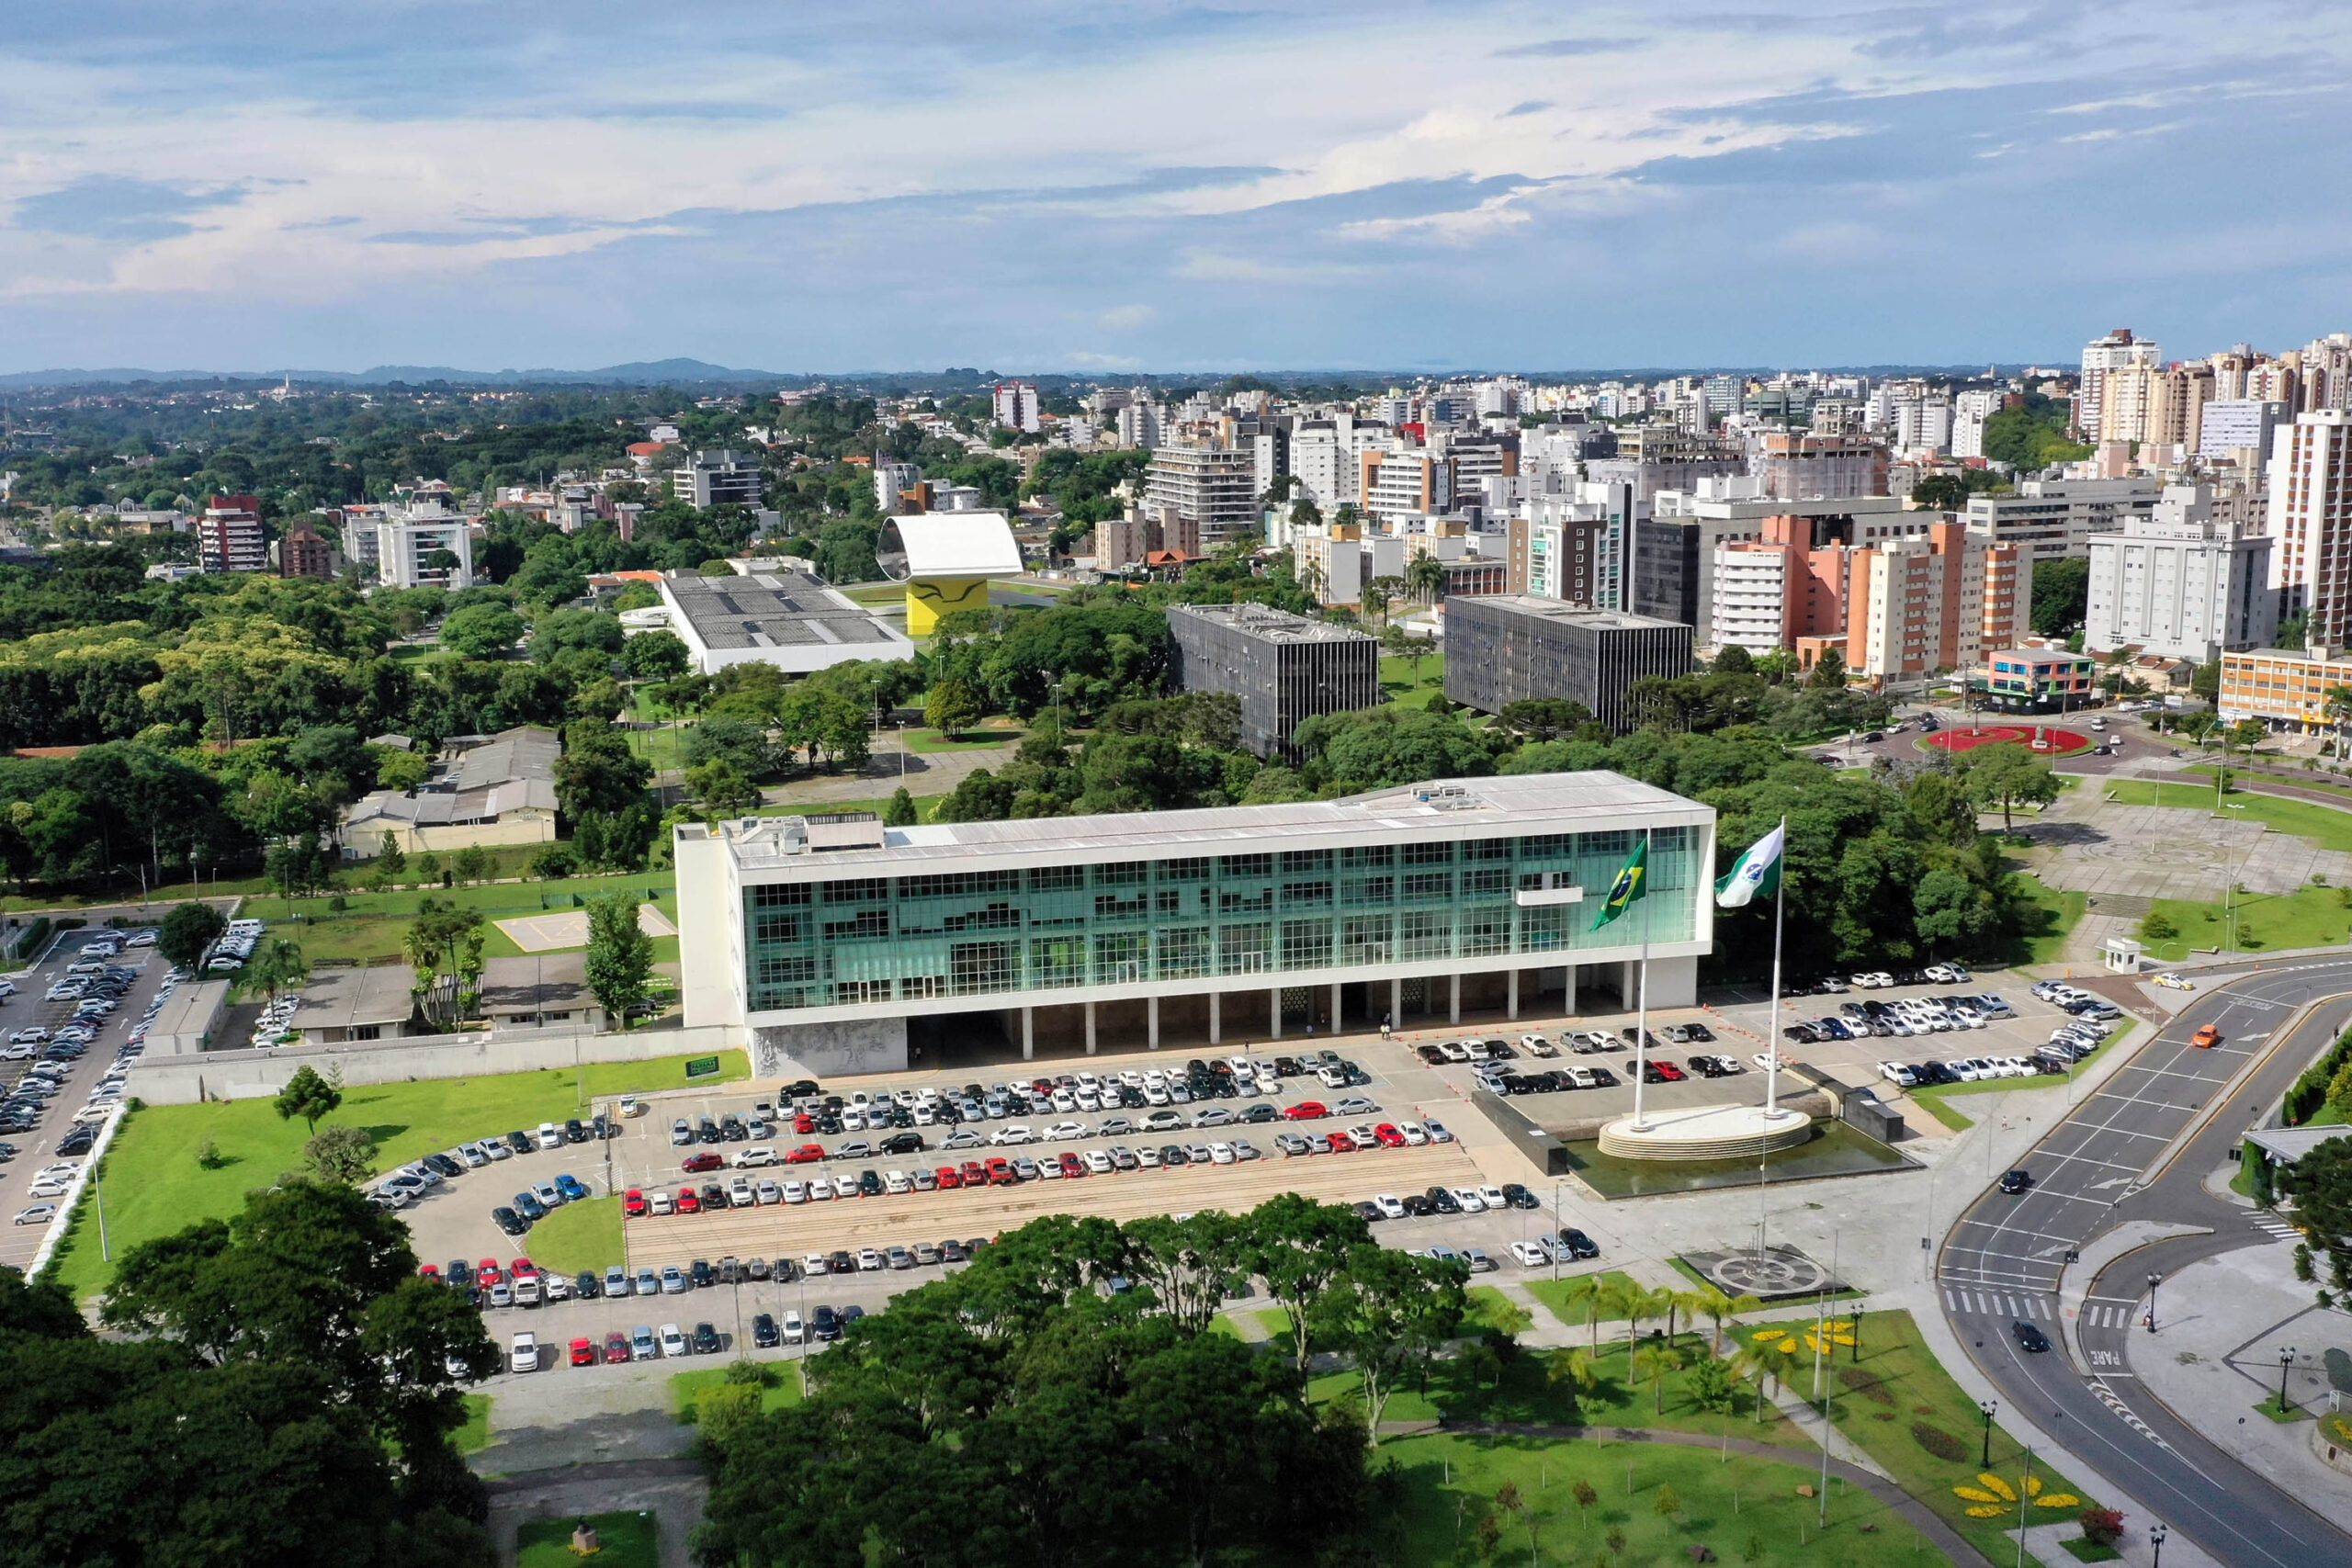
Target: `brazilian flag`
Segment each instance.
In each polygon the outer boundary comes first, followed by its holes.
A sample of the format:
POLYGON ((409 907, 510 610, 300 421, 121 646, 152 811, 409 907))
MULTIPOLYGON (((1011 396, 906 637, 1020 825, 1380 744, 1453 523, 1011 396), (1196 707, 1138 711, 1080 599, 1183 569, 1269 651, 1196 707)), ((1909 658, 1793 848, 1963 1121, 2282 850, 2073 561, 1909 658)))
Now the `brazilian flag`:
POLYGON ((1646 892, 1646 854, 1648 840, 1645 835, 1637 844, 1633 853, 1613 881, 1590 929, 1597 931, 1623 914, 1632 903, 1645 897, 1646 892))

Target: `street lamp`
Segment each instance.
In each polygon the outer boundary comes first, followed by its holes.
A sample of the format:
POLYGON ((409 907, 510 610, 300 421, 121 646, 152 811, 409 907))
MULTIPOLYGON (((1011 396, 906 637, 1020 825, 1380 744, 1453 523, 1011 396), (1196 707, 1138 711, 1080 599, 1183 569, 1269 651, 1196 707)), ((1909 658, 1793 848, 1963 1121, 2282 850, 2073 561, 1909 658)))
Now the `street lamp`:
POLYGON ((2149 1298, 2145 1321, 2146 1330, 2152 1334, 2155 1332, 2155 1293, 2162 1278, 2161 1274, 2152 1273, 2147 1276, 2149 1298))
POLYGON ((1989 1470, 1990 1462, 1989 1448, 1991 1428, 1997 1407, 1997 1400, 1988 1400, 1979 1401, 1984 1416, 1984 1438, 1980 1464, 1982 1468, 1989 1470))
POLYGON ((2278 1396, 2278 1408, 2283 1415, 2288 1409, 2288 1384, 2289 1371, 2296 1354, 2295 1347, 2281 1346, 2277 1353, 2280 1368, 2280 1380, 2278 1396))
POLYGON ((2152 1568, 2160 1568, 2161 1559, 2161 1549, 2168 1536, 2168 1529, 2162 1522, 2150 1525, 2149 1537, 2153 1552, 2152 1568))

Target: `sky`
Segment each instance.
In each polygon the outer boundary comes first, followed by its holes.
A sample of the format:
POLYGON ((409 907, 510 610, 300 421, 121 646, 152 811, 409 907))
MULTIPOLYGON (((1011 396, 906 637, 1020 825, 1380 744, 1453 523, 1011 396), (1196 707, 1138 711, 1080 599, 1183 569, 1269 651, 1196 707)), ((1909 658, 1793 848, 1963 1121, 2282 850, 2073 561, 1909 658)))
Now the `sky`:
POLYGON ((802 374, 967 366, 1016 372, 1545 369, 2071 361, 2086 339, 2126 324, 2180 357, 2246 342, 2277 350, 2352 324, 2352 163, 2338 152, 2352 8, 2258 0, 1908 6, 1814 0, 1319 5, 1297 0, 1049 0, 850 6, 263 0, 85 0, 16 7, 0 38, 0 368, 362 369, 379 364, 580 368, 673 355, 802 374))

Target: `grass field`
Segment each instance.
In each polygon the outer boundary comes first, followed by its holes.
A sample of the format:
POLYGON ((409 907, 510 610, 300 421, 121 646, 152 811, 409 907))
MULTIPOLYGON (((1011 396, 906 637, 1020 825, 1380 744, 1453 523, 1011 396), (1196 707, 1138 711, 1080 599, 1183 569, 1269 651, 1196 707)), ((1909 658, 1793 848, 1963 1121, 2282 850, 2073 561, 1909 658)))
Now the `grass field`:
POLYGON ((976 727, 956 732, 952 738, 936 729, 910 729, 900 734, 907 750, 918 754, 976 750, 1015 746, 1025 737, 1027 731, 1012 727, 976 727))
MULTIPOLYGON (((326 898, 288 900, 273 897, 249 898, 243 913, 270 923, 276 934, 293 938, 314 964, 324 958, 372 963, 402 962, 401 938, 426 896, 481 911, 488 923, 483 949, 487 956, 518 956, 522 952, 493 922, 502 919, 574 908, 573 897, 597 897, 625 891, 654 904, 673 924, 679 919, 673 886, 666 874, 642 873, 627 875, 585 876, 551 881, 501 882, 441 889, 345 893, 343 911, 330 911, 326 898)), ((656 960, 677 961, 676 938, 657 939, 656 960)))
POLYGON ((600 1273, 609 1266, 625 1260, 619 1198, 608 1197, 571 1203, 558 1209, 530 1229, 527 1254, 544 1269, 572 1275, 592 1269, 600 1273))
POLYGON ((1836 1483, 1824 1501, 1800 1495, 1815 1473, 1805 1464, 1656 1444, 1565 1442, 1508 1437, 1428 1436, 1389 1440, 1382 1448, 1382 1461, 1396 1464, 1397 1560, 1417 1564, 1543 1563, 1621 1568, 1700 1561, 1693 1549, 1705 1548, 1709 1560, 1757 1568, 1903 1568, 1943 1560, 1902 1516, 1867 1493, 1836 1483), (1506 1484, 1514 1490, 1517 1510, 1500 1505, 1506 1484), (1577 1483, 1594 1499, 1589 1507, 1578 1504, 1577 1483), (1826 1501, 1827 1530, 1817 1522, 1826 1501))
POLYGON ((1962 1132, 1975 1124, 1975 1120, 1948 1103, 1941 1095, 1932 1090, 1908 1090, 1910 1098, 1951 1132, 1962 1132))
POLYGON ((2022 939, 2022 961, 2029 964, 2054 963, 2061 958, 2068 937, 2086 909, 2086 895, 2079 890, 2051 889, 2030 871, 2014 874, 2023 902, 2041 912, 2039 929, 2027 932, 2022 939))
POLYGON ((2222 903, 2156 899, 2152 912, 2170 920, 2178 936, 2159 941, 2143 938, 2148 955, 2160 963, 2185 960, 2193 949, 2220 949, 2233 929, 2229 946, 2234 950, 2256 951, 2342 945, 2352 924, 2352 910, 2345 903, 2346 889, 2312 886, 2284 896, 2251 893, 2233 898, 2234 919, 2229 918, 2222 903))
MULTIPOLYGON (((1573 1327, 1584 1327, 1589 1320, 1588 1314, 1593 1303, 1588 1299, 1570 1302, 1571 1293, 1578 1289, 1577 1280, 1596 1276, 1569 1276, 1561 1280, 1537 1279, 1523 1281, 1525 1288, 1542 1303, 1562 1323, 1573 1327)), ((1621 1287, 1631 1282, 1630 1277, 1620 1271, 1609 1270, 1596 1277, 1605 1283, 1621 1287)), ((1603 1323, 1623 1322, 1623 1313, 1600 1311, 1597 1321, 1603 1323)))
MULTIPOLYGON (((696 1419, 696 1400, 706 1391, 727 1382, 729 1368, 723 1365, 673 1374, 669 1380, 672 1407, 680 1424, 694 1424, 696 1419)), ((770 1411, 799 1404, 805 1392, 798 1362, 763 1362, 759 1364, 774 1374, 763 1391, 763 1411, 770 1411)))
POLYGON ((691 731, 690 728, 642 730, 632 729, 625 732, 627 742, 632 754, 646 761, 658 771, 680 771, 687 766, 684 754, 686 739, 691 731))
POLYGON ((1507 1335, 1516 1335, 1532 1325, 1534 1314, 1493 1286, 1476 1286, 1468 1291, 1469 1309, 1465 1318, 1465 1326, 1507 1335))
MULTIPOLYGON (((1891 1312, 1866 1315, 1861 1325, 1860 1363, 1841 1363, 1832 1418, 1838 1429, 1864 1450, 1912 1495, 1935 1511, 1995 1562, 2008 1562, 2017 1551, 2013 1538, 2004 1533, 2017 1523, 2014 1508, 1995 1518, 1972 1517, 1954 1486, 1976 1487, 1984 1419, 1978 1405, 1957 1386, 1923 1343, 1908 1313, 1891 1312), (1913 1433, 1923 1427, 1964 1448, 1964 1458, 1939 1459, 1913 1433)), ((2000 1476, 2016 1491, 2025 1472, 2022 1447, 1997 1425, 1992 1432, 1990 1473, 2000 1476)), ((2065 1522, 2094 1500, 2086 1496, 2075 1506, 2027 1509, 2034 1523, 2065 1522)), ((2076 1493, 2076 1488, 2037 1459, 2033 1472, 2048 1495, 2076 1493)))
MULTIPOLYGON (((108 1240, 117 1259, 125 1248, 208 1218, 229 1216, 242 1207, 244 1194, 299 1167, 309 1130, 300 1119, 281 1119, 268 1099, 145 1108, 130 1114, 103 1166, 108 1240), (212 1169, 198 1164, 196 1152, 209 1137, 220 1157, 212 1169)), ((379 1168, 386 1169, 464 1141, 580 1113, 575 1075, 566 1069, 464 1079, 429 1080, 345 1089, 343 1107, 326 1121, 368 1128, 379 1145, 379 1168)), ((684 1055, 634 1063, 589 1064, 584 1074, 588 1101, 685 1085, 684 1055)), ((590 1161, 584 1150, 513 1161, 459 1179, 458 1194, 430 1201, 492 1203, 513 1190, 506 1175, 537 1179, 590 1161)), ((86 1201, 75 1230, 52 1264, 56 1277, 81 1299, 96 1294, 111 1277, 86 1201)), ((721 1077, 693 1080, 705 1085, 748 1076, 744 1052, 723 1053, 721 1077)))
POLYGON ((462 1396, 467 1420, 452 1436, 452 1440, 459 1453, 472 1453, 487 1446, 490 1435, 490 1416, 492 1403, 491 1396, 483 1394, 466 1394, 462 1396))
POLYGON ((1379 660, 1379 679, 1385 702, 1413 706, 1424 705, 1431 694, 1442 693, 1444 673, 1444 655, 1442 651, 1421 657, 1417 660, 1402 656, 1383 657, 1379 660))
MULTIPOLYGON (((2228 816, 2263 822, 2275 830, 2311 840, 2332 851, 2352 851, 2352 812, 2319 803, 2233 790, 2223 797, 2223 809, 2228 816)), ((2166 791, 2160 784, 2126 780, 2109 783, 2104 788, 2118 804, 2174 807, 2211 813, 2214 804, 2210 787, 2176 785, 2166 791)))
POLYGON ((633 1511, 589 1515, 584 1521, 598 1533, 600 1550, 592 1559, 583 1559, 573 1554, 571 1543, 578 1518, 572 1517, 526 1523, 518 1529, 515 1568, 576 1568, 583 1562, 593 1562, 599 1568, 659 1568, 660 1548, 657 1517, 650 1512, 633 1511))

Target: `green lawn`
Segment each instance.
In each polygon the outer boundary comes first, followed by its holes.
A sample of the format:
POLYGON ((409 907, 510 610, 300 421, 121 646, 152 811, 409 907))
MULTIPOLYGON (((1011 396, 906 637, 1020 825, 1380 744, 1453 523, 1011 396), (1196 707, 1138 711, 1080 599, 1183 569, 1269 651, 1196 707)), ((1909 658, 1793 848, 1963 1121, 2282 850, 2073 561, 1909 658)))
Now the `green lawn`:
POLYGON ((642 730, 631 729, 624 733, 632 754, 648 761, 657 772, 684 770, 687 765, 684 750, 692 727, 687 728, 642 730))
POLYGON ((1379 679, 1385 702, 1417 707, 1424 705, 1431 694, 1443 692, 1444 655, 1441 650, 1415 660, 1401 656, 1388 656, 1379 659, 1379 679))
POLYGON ((2023 962, 2030 964, 2052 963, 2062 958, 2066 941, 2086 908, 2086 895, 2079 890, 2051 889, 2031 873, 2020 872, 2014 876, 2022 904, 2039 912, 2039 927, 2023 934, 2023 962))
MULTIPOLYGON (((130 1114, 104 1164, 108 1242, 118 1259, 125 1247, 241 1209, 246 1190, 273 1183, 281 1172, 298 1168, 309 1132, 301 1119, 281 1120, 268 1099, 143 1108, 130 1114), (218 1148, 219 1164, 209 1170, 197 1162, 196 1150, 209 1137, 218 1148)), ((462 1079, 426 1080, 345 1089, 343 1107, 327 1121, 367 1127, 379 1142, 379 1168, 388 1168, 461 1142, 581 1113, 574 1073, 563 1069, 462 1079)), ((587 1100, 684 1086, 685 1056, 639 1062, 589 1064, 584 1070, 587 1100)), ((587 1150, 526 1156, 459 1179, 460 1201, 489 1204, 514 1190, 511 1184, 591 1164, 587 1150)), ((111 1276, 111 1264, 100 1258, 97 1231, 86 1200, 73 1234, 52 1266, 56 1277, 80 1299, 96 1295, 111 1276)), ((693 1080, 706 1085, 748 1076, 744 1052, 723 1053, 721 1077, 693 1080)))
MULTIPOLYGON (((1587 1325, 1591 1302, 1588 1299, 1570 1303, 1570 1293, 1577 1289, 1577 1280, 1597 1277, 1570 1275, 1558 1280, 1538 1279, 1523 1280, 1524 1287, 1564 1324, 1577 1328, 1587 1325)), ((1596 1276, 1604 1283, 1620 1287, 1631 1283, 1630 1277, 1620 1271, 1609 1270, 1596 1276)), ((1623 1321, 1623 1314, 1604 1310, 1599 1314, 1599 1322, 1623 1321)))
POLYGON ((1534 1320, 1532 1312, 1515 1302, 1497 1287, 1477 1285, 1469 1291, 1469 1310, 1465 1318, 1466 1326, 1505 1335, 1515 1335, 1531 1326, 1534 1320))
POLYGON ((529 1255, 542 1269, 571 1275, 592 1269, 600 1273, 608 1266, 625 1261, 620 1200, 616 1196, 571 1203, 560 1208, 532 1228, 528 1239, 529 1255))
MULTIPOLYGON (((722 1365, 673 1374, 669 1380, 673 1408, 680 1424, 693 1424, 696 1419, 696 1400, 704 1391, 725 1384, 729 1368, 722 1365)), ((763 1411, 770 1411, 799 1404, 805 1389, 797 1361, 758 1363, 773 1374, 763 1393, 763 1411)))
MULTIPOLYGON (((2311 886, 2286 896, 2251 893, 2235 897, 2233 950, 2256 951, 2342 945, 2352 924, 2352 911, 2344 901, 2352 889, 2311 886)), ((2179 935, 2157 942, 2143 938, 2148 955, 2160 963, 2182 961, 2194 949, 2221 949, 2231 924, 2222 903, 2156 899, 2152 912, 2165 917, 2179 935)))
MULTIPOLYGON (((402 938, 423 898, 429 897, 481 910, 487 924, 483 952, 492 957, 522 955, 523 950, 494 925, 497 920, 575 908, 571 900, 627 892, 653 904, 674 924, 679 919, 674 890, 664 874, 641 873, 633 874, 575 877, 553 881, 498 882, 450 888, 344 895, 345 908, 332 912, 324 898, 287 900, 272 897, 248 899, 244 914, 270 922, 277 933, 295 939, 310 960, 334 959, 376 963, 402 961, 402 938)), ((675 938, 656 938, 656 959, 676 961, 675 938)))
MULTIPOLYGON (((908 750, 919 754, 977 750, 1014 746, 1025 738, 1026 731, 1014 728, 975 728, 956 732, 953 737, 934 729, 912 729, 901 732, 900 738, 908 750)), ((885 744, 876 747, 876 753, 891 749, 885 744)))
POLYGON ((1954 1132, 1962 1132, 1975 1124, 1973 1119, 1947 1103, 1940 1093, 1932 1089, 1915 1089, 1907 1092, 1910 1099, 1924 1109, 1948 1129, 1954 1132))
MULTIPOLYGON (((1956 1485, 1984 1490, 1977 1478, 1984 1420, 1978 1405, 1957 1386, 1922 1342, 1907 1312, 1870 1313, 1861 1320, 1860 1361, 1840 1363, 1832 1416, 1837 1427, 1898 1481, 1906 1492, 1929 1506, 1994 1562, 2008 1562, 2016 1551, 2013 1538, 2004 1533, 2017 1522, 2014 1504, 1995 1518, 1971 1517, 1966 1511, 1973 1505, 1954 1493, 1956 1485), (1966 1450, 1959 1460, 1939 1459, 1923 1446, 1914 1427, 1928 1429, 1932 1442, 1950 1440, 1966 1450)), ((1996 1424, 1992 1433, 1990 1471, 2016 1491, 2025 1472, 2022 1447, 1996 1424)), ((2078 1506, 2027 1509, 2035 1523, 2069 1521, 2092 1501, 2086 1495, 2078 1506)), ((2033 1472, 2049 1495, 2079 1491, 2037 1458, 2033 1472)), ((1800 1381, 1800 1393, 1810 1390, 1809 1373, 1800 1381)))
MULTIPOLYGON (((2341 775, 2315 772, 2307 777, 2274 777, 2234 767, 2231 770, 2233 779, 2244 779, 2252 782, 2267 782, 2352 801, 2352 786, 2341 783, 2341 775)), ((2184 772, 2211 780, 2220 773, 2218 763, 2195 764, 2184 772)), ((2205 792, 2210 801, 2211 792, 2209 784, 2205 792)), ((2172 792, 2166 791, 2168 800, 2172 792)))
POLYGON ((467 1420, 452 1436, 452 1441, 459 1453, 472 1453, 485 1447, 489 1440, 492 1397, 484 1394, 466 1394, 462 1396, 467 1420))
MULTIPOLYGON (((2232 790, 2223 797, 2223 811, 2228 816, 2264 822, 2275 830, 2314 840, 2324 848, 2337 851, 2352 850, 2352 812, 2313 802, 2232 790)), ((2104 786, 2118 804, 2174 807, 2211 814, 2214 802, 2211 789, 2201 786, 2176 785, 2167 790, 2159 784, 2123 780, 2104 786)))
POLYGON ((1943 1559, 1897 1512, 1866 1492, 1834 1483, 1826 1500, 1802 1496, 1797 1488, 1817 1483, 1817 1473, 1798 1458, 1790 1462, 1684 1447, 1560 1441, 1507 1437, 1426 1436, 1385 1442, 1381 1461, 1396 1464, 1396 1560, 1416 1564, 1593 1564, 1596 1568, 1693 1562, 1693 1548, 1704 1547, 1713 1561, 1751 1568, 1896 1568, 1943 1559), (1516 1514, 1497 1502, 1506 1483, 1516 1490, 1516 1514), (1491 1551, 1482 1541, 1482 1523, 1491 1517, 1497 1529, 1491 1551), (1589 1509, 1579 1506, 1576 1487, 1581 1482, 1594 1500, 1589 1509), (1826 1501, 1827 1529, 1818 1523, 1826 1501))
POLYGON ((578 1517, 533 1521, 518 1528, 515 1568, 577 1568, 584 1562, 593 1562, 599 1568, 660 1568, 659 1538, 657 1518, 651 1512, 633 1511, 589 1515, 585 1522, 598 1533, 600 1551, 592 1560, 576 1557, 570 1547, 578 1517))

